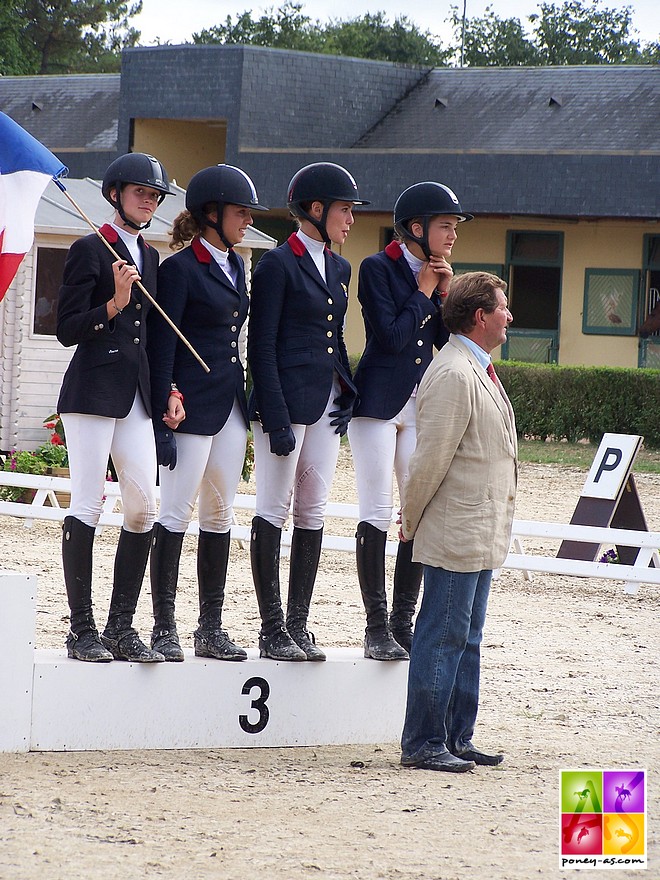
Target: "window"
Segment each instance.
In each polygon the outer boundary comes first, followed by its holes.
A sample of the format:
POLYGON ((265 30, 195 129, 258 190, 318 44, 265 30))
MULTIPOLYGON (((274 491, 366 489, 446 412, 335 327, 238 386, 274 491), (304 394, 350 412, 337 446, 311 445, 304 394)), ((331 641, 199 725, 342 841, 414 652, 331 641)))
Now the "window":
POLYGON ((634 335, 636 318, 640 274, 638 270, 618 269, 594 269, 585 269, 585 280, 583 314, 583 333, 588 334, 617 335, 634 335))
POLYGON ((508 332, 508 341, 502 348, 502 358, 525 360, 529 362, 556 362, 558 357, 563 248, 563 233, 512 230, 507 233, 508 293, 509 305, 515 322, 508 332))
POLYGON ((62 248, 53 248, 39 247, 37 251, 36 278, 33 317, 33 334, 53 336, 56 334, 58 293, 62 282, 65 261, 68 251, 62 248))

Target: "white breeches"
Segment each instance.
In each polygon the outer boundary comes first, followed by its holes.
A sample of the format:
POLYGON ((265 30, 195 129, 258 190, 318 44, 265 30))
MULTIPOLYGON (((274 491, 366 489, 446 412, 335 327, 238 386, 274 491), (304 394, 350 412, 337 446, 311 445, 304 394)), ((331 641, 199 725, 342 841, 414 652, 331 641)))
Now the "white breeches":
POLYGON ((409 462, 416 445, 416 398, 411 397, 396 416, 388 420, 358 417, 351 420, 348 432, 354 465, 358 495, 360 521, 364 521, 383 531, 388 531, 391 522, 393 503, 393 477, 395 473, 401 502, 409 472, 409 462))
POLYGON ((199 497, 198 507, 199 527, 206 532, 225 533, 230 530, 233 519, 233 503, 242 471, 246 446, 247 430, 239 405, 235 400, 231 413, 221 430, 216 435, 175 434, 177 446, 177 464, 173 471, 164 466, 159 468, 161 495, 159 522, 170 532, 185 532, 192 518, 195 503, 199 497))
POLYGON ((156 514, 156 458, 153 426, 138 392, 131 409, 126 418, 120 419, 77 413, 63 413, 61 416, 65 431, 72 488, 69 514, 89 526, 96 527, 102 512, 105 482, 110 455, 120 484, 125 530, 136 533, 143 533, 152 529, 156 514))

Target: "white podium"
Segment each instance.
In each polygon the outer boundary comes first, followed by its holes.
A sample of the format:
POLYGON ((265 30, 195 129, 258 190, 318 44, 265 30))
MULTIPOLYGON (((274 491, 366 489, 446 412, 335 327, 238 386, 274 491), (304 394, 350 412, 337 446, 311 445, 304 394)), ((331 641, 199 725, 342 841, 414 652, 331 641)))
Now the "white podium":
POLYGON ((403 724, 408 663, 365 660, 360 649, 327 649, 328 660, 320 663, 286 663, 260 659, 254 649, 244 662, 227 662, 197 658, 189 650, 183 663, 137 664, 115 661, 105 664, 90 664, 68 659, 65 650, 34 650, 36 577, 0 571, 0 631, 6 651, 0 669, 0 751, 33 751, 276 747, 397 741, 403 724))

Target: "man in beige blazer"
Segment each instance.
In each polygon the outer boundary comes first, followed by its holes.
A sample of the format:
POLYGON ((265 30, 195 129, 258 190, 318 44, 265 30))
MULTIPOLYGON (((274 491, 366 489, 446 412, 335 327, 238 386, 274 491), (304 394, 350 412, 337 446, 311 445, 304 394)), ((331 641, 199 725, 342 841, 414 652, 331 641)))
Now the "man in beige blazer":
POLYGON ((499 765, 504 755, 489 755, 477 749, 472 742, 479 697, 480 647, 493 568, 501 566, 509 550, 517 479, 517 442, 513 410, 502 386, 493 371, 489 352, 506 341, 506 331, 513 318, 507 304, 506 283, 490 273, 472 272, 454 278, 443 306, 443 321, 452 334, 425 373, 417 393, 417 445, 412 457, 402 513, 401 540, 414 540, 413 559, 424 564, 424 595, 416 623, 411 654, 401 762, 405 766, 462 773, 479 765, 499 765))

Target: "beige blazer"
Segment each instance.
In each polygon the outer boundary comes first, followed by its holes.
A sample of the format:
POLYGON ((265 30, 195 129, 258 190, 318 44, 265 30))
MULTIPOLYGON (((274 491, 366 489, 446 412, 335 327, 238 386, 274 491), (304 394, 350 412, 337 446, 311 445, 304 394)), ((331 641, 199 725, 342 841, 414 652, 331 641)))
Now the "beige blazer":
POLYGON ((413 557, 415 561, 452 571, 469 572, 497 568, 503 563, 509 550, 517 479, 517 440, 513 410, 502 388, 494 383, 466 345, 453 334, 428 368, 419 386, 417 397, 417 444, 411 460, 409 478, 405 488, 402 522, 404 536, 415 539, 413 557))

